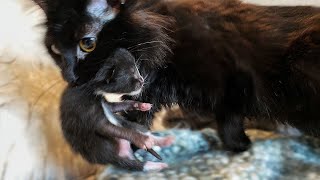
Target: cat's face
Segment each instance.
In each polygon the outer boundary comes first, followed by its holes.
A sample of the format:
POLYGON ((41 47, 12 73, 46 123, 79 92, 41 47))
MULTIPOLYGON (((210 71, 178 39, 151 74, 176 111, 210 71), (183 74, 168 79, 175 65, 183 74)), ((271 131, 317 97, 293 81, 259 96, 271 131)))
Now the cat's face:
POLYGON ((54 59, 59 67, 61 68, 64 79, 69 82, 74 82, 78 77, 75 75, 74 70, 78 62, 86 60, 86 57, 96 49, 99 40, 98 36, 104 25, 116 17, 119 11, 121 0, 47 0, 44 7, 47 18, 47 28, 48 26, 45 42, 45 44, 50 54, 54 59))
MULTIPOLYGON (((152 67, 164 65, 164 59, 171 50, 168 45, 172 39, 164 32, 170 30, 171 19, 165 16, 149 11, 146 5, 151 4, 144 0, 127 0, 123 6, 124 0, 34 0, 37 1, 44 1, 43 8, 47 16, 47 31, 45 43, 49 52, 59 67, 65 80, 69 83, 74 83, 79 85, 87 82, 92 79, 97 72, 110 55, 119 48, 123 48, 128 49, 135 58, 138 59, 140 64, 148 64, 140 67, 152 67)), ((161 2, 157 0, 152 1, 161 2)))

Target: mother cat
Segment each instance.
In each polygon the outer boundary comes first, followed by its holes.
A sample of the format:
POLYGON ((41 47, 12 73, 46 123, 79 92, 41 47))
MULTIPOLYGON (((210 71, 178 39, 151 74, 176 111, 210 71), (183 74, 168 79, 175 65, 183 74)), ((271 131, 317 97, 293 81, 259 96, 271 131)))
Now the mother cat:
MULTIPOLYGON (((143 76, 147 76, 144 90, 136 100, 153 103, 155 112, 160 109, 160 105, 169 106, 173 103, 177 103, 183 108, 201 112, 214 114, 218 124, 218 131, 226 147, 234 151, 243 151, 249 147, 250 141, 244 132, 243 121, 245 117, 272 118, 284 123, 288 123, 309 134, 320 136, 320 9, 313 7, 269 7, 246 4, 236 0, 129 0, 125 1, 115 0, 47 0, 39 3, 45 11, 48 18, 47 25, 48 29, 45 43, 50 53, 62 71, 62 75, 68 83, 79 84, 84 83, 91 79, 110 54, 118 47, 127 48, 135 57, 139 65, 139 69, 143 76)), ((136 113, 130 117, 146 125, 150 126, 153 113, 136 113)))

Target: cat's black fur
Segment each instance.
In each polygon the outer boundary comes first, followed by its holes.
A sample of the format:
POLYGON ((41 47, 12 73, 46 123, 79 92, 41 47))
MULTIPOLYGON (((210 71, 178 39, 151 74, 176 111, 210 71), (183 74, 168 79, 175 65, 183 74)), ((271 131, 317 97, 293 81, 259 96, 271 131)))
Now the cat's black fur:
MULTIPOLYGON (((102 60, 119 47, 127 48, 139 60, 140 70, 143 76, 148 75, 148 83, 138 100, 142 102, 149 102, 153 104, 153 110, 157 111, 161 105, 169 106, 174 102, 184 108, 201 112, 213 112, 217 121, 220 135, 227 148, 236 151, 246 150, 251 142, 244 133, 243 122, 244 117, 271 118, 297 127, 305 132, 316 136, 320 136, 320 113, 318 109, 320 102, 320 36, 320 9, 315 7, 292 7, 260 6, 243 3, 236 0, 128 0, 123 8, 114 19, 105 24, 98 37, 99 41, 96 50, 89 54, 84 61, 74 62, 73 68, 67 64, 62 66, 63 74, 71 74, 75 76, 66 76, 69 82, 76 81, 80 84, 89 80, 101 66, 102 60)), ((54 43, 67 45, 77 30, 76 24, 82 23, 83 8, 88 1, 70 0, 67 5, 61 0, 55 2, 57 6, 48 5, 48 30, 46 43, 48 47, 54 43)), ((142 113, 132 113, 132 118, 145 125, 150 126, 153 113, 148 112, 142 113)), ((54 57, 57 62, 62 58, 54 57)))
POLYGON ((125 120, 124 118, 113 113, 121 111, 135 110, 139 110, 139 102, 130 101, 126 102, 112 103, 105 101, 101 92, 127 94, 141 88, 143 84, 139 78, 140 75, 136 68, 134 60, 130 53, 120 48, 109 58, 105 62, 94 78, 87 83, 76 87, 67 87, 63 93, 60 111, 61 111, 61 125, 64 136, 67 141, 71 146, 74 151, 78 152, 87 160, 92 163, 106 164, 110 163, 123 168, 134 170, 143 170, 145 163, 132 159, 132 151, 129 142, 131 142, 138 147, 142 148, 146 145, 146 141, 151 139, 147 135, 143 134, 147 132, 146 128, 140 125, 125 120), (110 116, 116 119, 116 125, 111 123, 110 116), (119 156, 120 151, 125 153, 128 157, 119 156), (121 138, 123 143, 128 144, 125 146, 120 144, 121 138))

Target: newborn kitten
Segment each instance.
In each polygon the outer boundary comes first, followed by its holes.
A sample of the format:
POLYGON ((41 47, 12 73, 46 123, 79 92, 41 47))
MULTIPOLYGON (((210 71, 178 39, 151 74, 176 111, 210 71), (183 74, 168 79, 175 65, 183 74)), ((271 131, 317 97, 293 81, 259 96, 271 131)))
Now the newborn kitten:
POLYGON ((147 111, 151 109, 151 104, 132 101, 114 103, 108 102, 102 96, 103 93, 112 93, 122 95, 135 95, 139 94, 144 82, 135 64, 133 56, 127 51, 123 49, 118 49, 111 57, 107 59, 102 67, 97 73, 95 77, 87 83, 83 85, 75 87, 69 86, 65 91, 62 98, 61 107, 61 124, 64 136, 67 141, 75 151, 80 153, 84 158, 93 163, 105 164, 109 163, 124 168, 132 170, 150 170, 154 169, 159 170, 168 166, 164 163, 148 162, 141 162, 134 159, 130 145, 130 141, 139 148, 150 149, 155 145, 162 146, 166 146, 172 144, 172 137, 167 137, 163 138, 147 135, 147 131, 143 126, 127 121, 118 115, 113 113, 125 110, 138 110, 147 111))

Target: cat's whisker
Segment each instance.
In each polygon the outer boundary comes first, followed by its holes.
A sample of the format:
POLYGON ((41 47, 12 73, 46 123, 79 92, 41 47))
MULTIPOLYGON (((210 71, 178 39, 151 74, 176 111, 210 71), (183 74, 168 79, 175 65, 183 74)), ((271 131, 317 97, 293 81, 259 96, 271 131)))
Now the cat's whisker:
POLYGON ((138 46, 149 44, 156 43, 164 43, 161 41, 147 41, 149 42, 140 43, 127 48, 129 50, 132 48, 134 48, 138 46))
POLYGON ((156 43, 163 44, 165 43, 162 41, 150 41, 148 42, 142 43, 132 46, 126 49, 130 50, 128 51, 134 50, 144 45, 148 45, 156 43))
POLYGON ((142 46, 130 49, 127 49, 131 52, 134 52, 140 49, 148 49, 155 48, 159 48, 164 46, 164 44, 158 43, 160 44, 156 44, 148 46, 142 46))
POLYGON ((157 45, 159 46, 154 46, 142 48, 140 49, 130 50, 131 53, 136 52, 142 52, 148 50, 149 49, 158 48, 161 46, 157 45))
POLYGON ((144 80, 147 79, 147 78, 149 75, 150 74, 147 74, 144 76, 144 80))
POLYGON ((140 56, 136 61, 137 66, 140 67, 141 59, 142 55, 140 55, 140 56))

